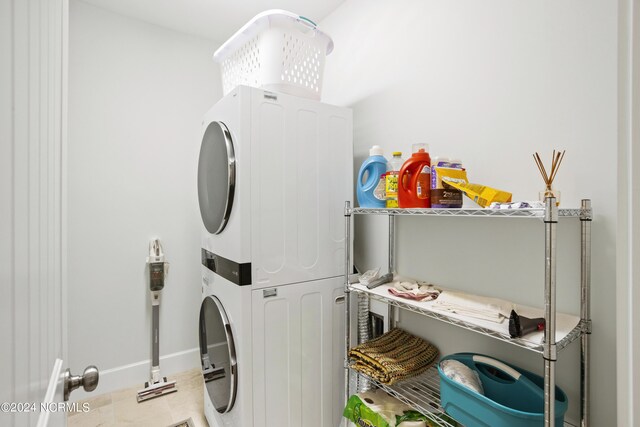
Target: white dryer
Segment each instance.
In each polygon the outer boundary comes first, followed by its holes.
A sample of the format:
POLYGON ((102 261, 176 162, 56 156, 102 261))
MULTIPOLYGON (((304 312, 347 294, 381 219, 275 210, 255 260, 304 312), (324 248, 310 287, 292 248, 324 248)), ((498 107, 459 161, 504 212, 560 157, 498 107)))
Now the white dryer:
POLYGON ((342 304, 344 264, 344 202, 352 199, 352 119, 350 110, 302 98, 239 86, 222 99, 205 115, 198 169, 198 191, 203 227, 202 249, 203 291, 200 322, 201 359, 205 378, 205 416, 214 427, 327 426, 339 424, 342 405, 344 308, 342 304))
POLYGON ((343 275, 344 257, 344 201, 352 199, 352 127, 351 110, 289 95, 277 94, 240 85, 216 104, 204 117, 204 128, 198 168, 198 190, 201 213, 207 232, 203 234, 202 247, 212 254, 223 269, 231 267, 227 261, 236 265, 229 274, 236 275, 242 284, 250 283, 255 287, 266 287, 343 275))

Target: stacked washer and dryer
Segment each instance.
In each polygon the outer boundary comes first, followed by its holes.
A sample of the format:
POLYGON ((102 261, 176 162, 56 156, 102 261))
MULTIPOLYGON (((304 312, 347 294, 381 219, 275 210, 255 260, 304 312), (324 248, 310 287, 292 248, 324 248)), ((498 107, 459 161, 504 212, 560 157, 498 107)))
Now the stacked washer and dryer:
POLYGON ((198 193, 203 224, 202 253, 202 300, 199 325, 200 353, 204 379, 205 415, 211 427, 326 427, 339 425, 343 408, 344 354, 344 202, 352 199, 352 111, 313 100, 239 85, 205 114, 198 170, 198 193))

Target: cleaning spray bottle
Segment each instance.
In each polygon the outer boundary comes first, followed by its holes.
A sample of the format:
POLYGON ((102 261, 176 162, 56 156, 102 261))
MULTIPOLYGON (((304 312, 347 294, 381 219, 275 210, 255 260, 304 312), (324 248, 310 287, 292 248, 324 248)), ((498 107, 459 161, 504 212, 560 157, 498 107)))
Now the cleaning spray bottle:
POLYGON ((402 152, 397 151, 392 153, 393 157, 387 164, 387 170, 385 179, 386 208, 398 208, 398 174, 405 160, 402 157, 402 152))
POLYGON ((403 164, 398 176, 398 203, 400 208, 430 208, 430 188, 431 160, 428 152, 429 148, 427 144, 414 144, 412 147, 413 155, 403 164))
POLYGON ((383 150, 379 145, 374 145, 370 150, 370 156, 363 163, 358 174, 357 185, 357 198, 360 207, 371 208, 384 208, 386 203, 385 194, 385 189, 384 176, 386 172, 387 162, 383 155, 383 150))

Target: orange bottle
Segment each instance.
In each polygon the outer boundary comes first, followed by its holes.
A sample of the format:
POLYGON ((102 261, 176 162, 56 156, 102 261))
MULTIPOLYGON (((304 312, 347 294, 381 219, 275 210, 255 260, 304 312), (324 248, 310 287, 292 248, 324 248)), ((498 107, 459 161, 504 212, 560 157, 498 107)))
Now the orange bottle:
POLYGON ((430 186, 431 160, 428 151, 428 144, 413 144, 413 155, 405 162, 400 170, 398 177, 398 203, 400 208, 430 208, 430 186))

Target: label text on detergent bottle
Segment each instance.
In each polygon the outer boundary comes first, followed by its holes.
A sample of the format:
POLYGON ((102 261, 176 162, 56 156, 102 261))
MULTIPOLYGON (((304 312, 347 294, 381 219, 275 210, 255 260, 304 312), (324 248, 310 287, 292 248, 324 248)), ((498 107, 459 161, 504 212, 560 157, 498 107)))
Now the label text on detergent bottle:
POLYGON ((391 171, 387 173, 385 182, 386 184, 386 199, 387 201, 386 206, 388 208, 398 208, 398 171, 391 171))
POLYGON ((386 174, 382 174, 375 189, 374 190, 373 194, 375 198, 382 201, 386 200, 386 174))

